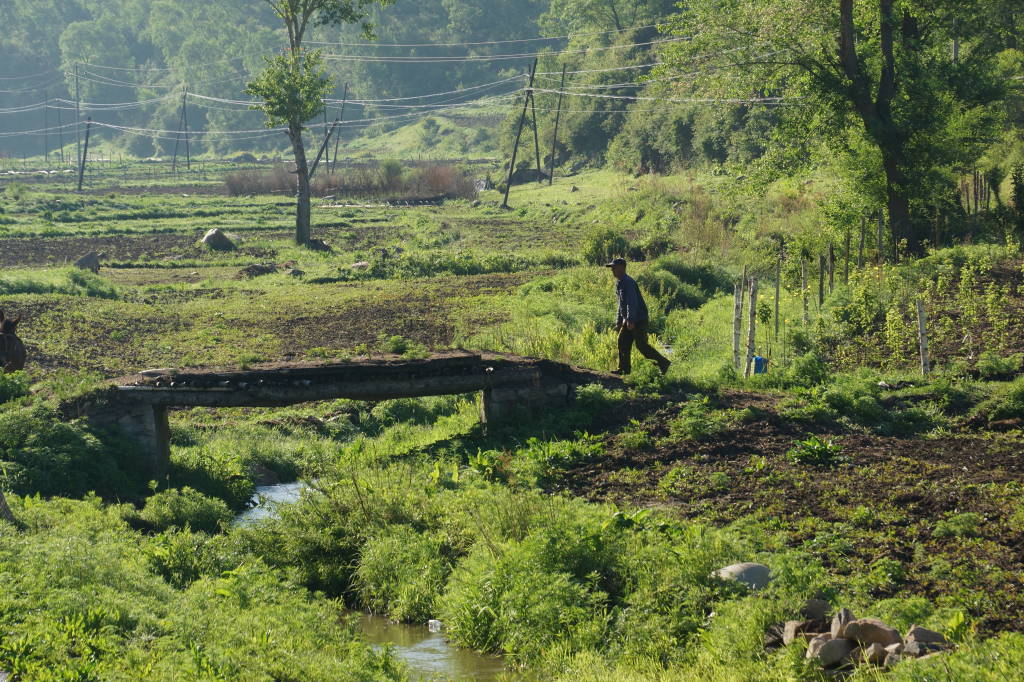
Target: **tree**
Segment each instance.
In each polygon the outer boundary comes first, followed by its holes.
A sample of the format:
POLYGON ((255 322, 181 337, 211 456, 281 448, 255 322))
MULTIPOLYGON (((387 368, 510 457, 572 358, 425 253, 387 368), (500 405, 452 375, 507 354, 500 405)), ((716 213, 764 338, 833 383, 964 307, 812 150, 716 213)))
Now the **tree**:
POLYGON ((971 164, 994 132, 998 117, 992 104, 1003 96, 1003 87, 994 76, 994 55, 1002 46, 985 38, 992 32, 990 7, 1008 0, 696 0, 670 21, 672 32, 692 39, 664 47, 665 59, 673 68, 699 71, 689 87, 705 96, 756 98, 779 95, 797 105, 791 109, 806 121, 808 131, 821 136, 835 152, 844 153, 851 147, 851 136, 860 136, 874 153, 879 173, 884 176, 884 200, 895 245, 903 243, 911 253, 921 253, 928 230, 928 198, 920 192, 936 193, 935 170, 971 164))
POLYGON ((295 156, 297 186, 296 243, 307 244, 310 239, 310 185, 303 138, 304 124, 324 111, 324 98, 333 90, 333 81, 323 72, 323 60, 320 51, 305 51, 302 46, 308 30, 315 26, 328 26, 362 22, 364 35, 371 36, 371 26, 365 22, 367 7, 375 2, 383 6, 391 4, 394 0, 264 0, 284 23, 288 39, 288 52, 268 59, 266 69, 247 85, 246 92, 263 100, 256 108, 265 113, 268 127, 285 125, 295 156))

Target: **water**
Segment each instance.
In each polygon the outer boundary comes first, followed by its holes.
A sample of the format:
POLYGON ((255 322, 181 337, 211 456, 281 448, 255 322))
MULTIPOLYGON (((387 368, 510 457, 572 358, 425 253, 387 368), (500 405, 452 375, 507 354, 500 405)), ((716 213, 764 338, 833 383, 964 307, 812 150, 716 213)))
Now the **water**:
POLYGON ((235 517, 235 523, 242 525, 251 524, 259 520, 273 515, 275 505, 294 502, 298 500, 302 492, 307 486, 305 482, 298 481, 285 483, 261 486, 257 486, 255 494, 250 502, 252 506, 235 517))
MULTIPOLYGON (((501 659, 448 645, 443 634, 430 632, 426 624, 420 625, 396 624, 383 617, 360 613, 360 628, 366 640, 374 646, 390 645, 395 656, 407 665, 412 679, 429 680, 470 680, 484 682, 496 680, 505 669, 501 659)), ((275 505, 296 502, 308 485, 302 481, 257 487, 249 509, 236 516, 235 524, 250 524, 273 515, 275 505)))
POLYGON ((429 680, 463 680, 486 681, 496 680, 505 669, 501 659, 454 647, 448 644, 442 633, 431 633, 426 625, 419 626, 391 623, 385 617, 361 614, 360 625, 366 640, 375 645, 391 645, 395 655, 407 665, 412 679, 429 680))

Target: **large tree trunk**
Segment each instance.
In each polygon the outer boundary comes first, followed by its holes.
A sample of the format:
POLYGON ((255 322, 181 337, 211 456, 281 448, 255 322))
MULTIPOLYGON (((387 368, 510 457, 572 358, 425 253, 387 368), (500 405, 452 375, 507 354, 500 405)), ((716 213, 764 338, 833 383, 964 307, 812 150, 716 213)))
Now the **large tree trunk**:
POLYGON ((289 136, 292 142, 296 166, 297 182, 296 241, 298 245, 306 245, 310 242, 311 196, 309 177, 309 173, 301 130, 301 125, 291 125, 289 132, 289 136))
POLYGON ((906 185, 907 181, 900 155, 883 147, 882 152, 886 181, 887 205, 894 250, 893 256, 894 260, 898 259, 900 242, 906 239, 906 249, 910 255, 923 255, 923 245, 919 234, 916 234, 911 218, 906 185))

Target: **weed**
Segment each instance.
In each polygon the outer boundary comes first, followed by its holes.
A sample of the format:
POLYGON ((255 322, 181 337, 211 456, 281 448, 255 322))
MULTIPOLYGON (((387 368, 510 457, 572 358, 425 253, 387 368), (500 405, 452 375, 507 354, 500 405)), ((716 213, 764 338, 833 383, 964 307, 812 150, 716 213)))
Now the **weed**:
POLYGON ((982 515, 972 512, 964 512, 936 522, 932 535, 936 538, 950 538, 975 537, 983 523, 982 515))
POLYGON ((842 447, 838 444, 831 440, 825 440, 815 434, 806 439, 797 441, 791 449, 787 451, 786 456, 789 461, 795 464, 822 466, 830 466, 842 461, 842 447))

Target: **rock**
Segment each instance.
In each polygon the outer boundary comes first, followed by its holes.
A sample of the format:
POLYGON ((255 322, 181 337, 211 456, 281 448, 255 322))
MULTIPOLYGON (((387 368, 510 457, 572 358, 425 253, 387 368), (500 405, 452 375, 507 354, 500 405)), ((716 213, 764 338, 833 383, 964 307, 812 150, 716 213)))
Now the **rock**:
POLYGON ((896 664, 903 660, 902 654, 896 653, 888 653, 885 658, 883 665, 887 668, 891 667, 896 664))
POLYGON ((847 639, 832 639, 830 635, 826 633, 816 637, 809 643, 806 656, 810 659, 815 659, 824 667, 829 667, 839 663, 848 656, 856 647, 855 643, 847 639))
POLYGON ((229 251, 237 248, 233 241, 223 232, 217 228, 212 228, 202 238, 201 243, 210 249, 217 251, 229 251))
POLYGON ((845 636, 845 628, 854 618, 853 612, 846 608, 841 608, 834 616, 831 625, 830 633, 833 638, 839 638, 845 636))
POLYGON ((777 649, 783 645, 784 623, 775 623, 768 627, 764 636, 764 648, 767 650, 777 649))
POLYGON ((575 185, 571 185, 570 189, 569 190, 570 193, 578 192, 579 190, 579 188, 575 185))
POLYGON ((886 648, 877 643, 873 643, 862 650, 862 660, 872 664, 879 665, 883 664, 887 654, 886 648))
POLYGON ((328 243, 321 239, 313 238, 308 241, 306 245, 308 249, 315 251, 328 252, 333 252, 332 247, 328 243))
POLYGON ((864 645, 878 643, 885 647, 903 641, 898 632, 877 618, 861 618, 849 622, 843 630, 843 636, 864 645))
POLYGON ((349 265, 349 269, 360 270, 365 270, 370 267, 370 263, 366 261, 360 261, 349 265))
POLYGON ((285 274, 294 277, 301 277, 305 275, 305 272, 300 269, 296 268, 290 268, 285 270, 285 274))
POLYGON ((798 639, 810 640, 817 634, 817 630, 813 627, 816 622, 811 620, 795 621, 788 621, 783 625, 782 644, 787 645, 798 639))
POLYGON ((924 628, 915 624, 911 626, 903 640, 908 644, 914 642, 932 644, 948 645, 949 643, 945 636, 938 632, 924 628))
POLYGON ((810 620, 821 621, 825 621, 830 606, 827 602, 821 599, 812 598, 807 600, 801 610, 801 615, 810 620))
POLYGON ((477 200, 473 200, 470 204, 471 208, 476 208, 480 207, 482 202, 478 199, 477 200))
POLYGON ((944 654, 946 650, 938 650, 940 651, 935 651, 931 653, 927 654, 916 659, 918 661, 922 661, 940 656, 944 654))
POLYGON ((430 619, 428 622, 428 628, 429 632, 434 633, 440 632, 443 627, 442 621, 434 619, 430 619))
POLYGON ((902 643, 896 643, 884 647, 886 653, 890 653, 901 654, 903 650, 904 646, 902 643))
POLYGON ((94 252, 90 252, 74 262, 73 265, 79 269, 88 270, 96 274, 99 272, 100 266, 100 258, 105 254, 94 252))
POLYGON ((745 584, 749 589, 756 590, 765 587, 770 579, 770 570, 766 565, 752 562, 745 562, 727 566, 716 571, 713 575, 723 580, 732 580, 745 584))
POLYGON ((273 264, 253 264, 244 268, 237 273, 235 279, 249 279, 275 273, 277 272, 277 267, 273 264))

